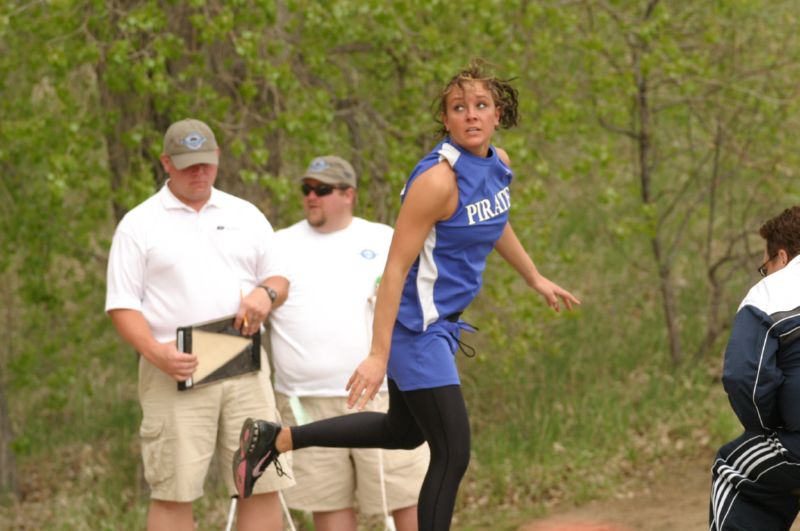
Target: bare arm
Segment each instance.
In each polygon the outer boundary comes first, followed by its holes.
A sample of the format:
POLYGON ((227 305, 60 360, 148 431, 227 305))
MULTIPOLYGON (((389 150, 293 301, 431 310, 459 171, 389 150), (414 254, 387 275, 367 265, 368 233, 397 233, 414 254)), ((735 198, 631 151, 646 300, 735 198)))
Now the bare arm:
MULTIPOLYGON (((516 270, 529 286, 541 294, 549 306, 559 312, 560 308, 558 298, 562 299, 567 309, 572 309, 572 304, 580 304, 579 300, 570 293, 540 274, 533 261, 527 253, 514 232, 511 224, 507 223, 501 236, 494 247, 502 257, 516 270)), ((509 157, 503 149, 497 148, 498 155, 507 166, 511 166, 509 157)))
POLYGON ((115 309, 108 312, 114 325, 121 337, 150 362, 155 366, 177 381, 183 381, 189 378, 195 370, 198 364, 196 355, 179 352, 174 341, 163 343, 158 342, 152 334, 151 330, 143 315, 140 311, 131 309, 115 309))
POLYGON ((407 192, 399 213, 384 272, 378 289, 370 353, 354 372, 346 386, 349 391, 348 406, 352 407, 358 403, 358 408, 363 409, 367 402, 374 397, 383 381, 388 363, 392 332, 397 316, 404 283, 409 270, 417 258, 432 227, 438 221, 450 217, 457 207, 458 196, 455 176, 449 165, 443 162, 434 166, 416 178, 407 192))
POLYGON ((560 311, 559 298, 563 300, 566 307, 571 310, 574 304, 580 304, 579 300, 568 291, 541 275, 530 257, 526 252, 513 230, 510 223, 507 223, 503 233, 496 243, 495 248, 502 257, 516 270, 529 286, 541 294, 548 305, 557 311, 560 311))

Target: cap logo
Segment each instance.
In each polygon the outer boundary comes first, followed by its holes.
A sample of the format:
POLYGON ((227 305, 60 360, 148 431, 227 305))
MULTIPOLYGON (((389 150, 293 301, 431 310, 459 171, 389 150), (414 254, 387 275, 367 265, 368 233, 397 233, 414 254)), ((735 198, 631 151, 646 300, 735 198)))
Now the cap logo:
POLYGON ((372 250, 367 248, 368 249, 363 249, 360 254, 364 258, 368 260, 372 260, 373 259, 377 256, 376 252, 372 250))
POLYGON ((200 149, 207 140, 207 138, 200 134, 201 133, 193 132, 187 136, 178 142, 191 150, 196 150, 200 149))
POLYGON ((322 158, 317 158, 312 161, 309 168, 309 171, 319 172, 323 171, 329 167, 328 163, 322 158))

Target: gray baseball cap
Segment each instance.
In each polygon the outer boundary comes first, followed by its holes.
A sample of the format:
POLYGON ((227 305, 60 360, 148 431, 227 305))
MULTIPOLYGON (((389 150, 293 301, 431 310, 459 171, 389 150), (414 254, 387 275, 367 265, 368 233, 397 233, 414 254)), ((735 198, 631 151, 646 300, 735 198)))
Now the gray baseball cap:
POLYGON ((174 123, 169 127, 164 137, 164 154, 169 156, 175 168, 180 170, 196 164, 202 163, 215 165, 219 164, 218 146, 213 132, 209 126, 200 120, 192 119, 185 119, 174 123))
POLYGON ((334 185, 345 185, 356 188, 357 184, 356 174, 350 163, 338 156, 323 156, 313 159, 305 173, 301 179, 315 179, 323 183, 334 185))

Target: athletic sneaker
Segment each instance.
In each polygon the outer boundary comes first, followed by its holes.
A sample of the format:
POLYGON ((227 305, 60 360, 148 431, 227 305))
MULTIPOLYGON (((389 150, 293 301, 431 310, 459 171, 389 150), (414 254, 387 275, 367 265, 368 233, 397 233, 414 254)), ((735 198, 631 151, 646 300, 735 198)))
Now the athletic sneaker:
POLYGON ((240 498, 246 498, 251 496, 255 481, 259 478, 270 464, 274 462, 279 476, 286 475, 277 459, 279 453, 274 444, 282 426, 272 422, 248 418, 244 423, 240 435, 239 449, 234 455, 232 466, 233 470, 234 482, 240 498))

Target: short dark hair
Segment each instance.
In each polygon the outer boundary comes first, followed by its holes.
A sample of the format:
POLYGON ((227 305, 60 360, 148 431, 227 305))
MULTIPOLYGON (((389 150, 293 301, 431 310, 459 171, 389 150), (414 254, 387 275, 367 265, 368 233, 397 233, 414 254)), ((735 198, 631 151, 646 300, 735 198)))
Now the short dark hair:
POLYGON ((465 84, 478 82, 483 84, 491 93, 495 104, 500 110, 500 127, 508 129, 518 124, 518 91, 510 84, 514 79, 501 79, 488 73, 488 63, 479 59, 474 59, 469 66, 452 77, 435 101, 435 114, 434 118, 439 125, 437 132, 440 137, 446 136, 447 132, 441 118, 447 111, 446 103, 447 97, 455 87, 463 88, 465 84))
POLYGON ((785 250, 791 260, 800 253, 800 206, 794 206, 784 210, 782 213, 767 221, 759 228, 759 234, 766 240, 768 256, 773 256, 781 249, 785 250))

